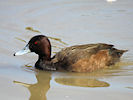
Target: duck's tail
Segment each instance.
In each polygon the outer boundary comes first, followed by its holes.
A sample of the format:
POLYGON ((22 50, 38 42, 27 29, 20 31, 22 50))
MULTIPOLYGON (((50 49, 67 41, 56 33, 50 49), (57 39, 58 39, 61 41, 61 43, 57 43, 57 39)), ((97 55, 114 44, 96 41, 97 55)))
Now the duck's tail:
POLYGON ((115 48, 112 48, 110 51, 110 56, 111 58, 107 65, 112 65, 119 61, 121 56, 124 54, 122 53, 129 51, 127 50, 119 50, 115 48))
POLYGON ((120 50, 116 49, 116 52, 119 58, 120 57, 124 54, 122 53, 124 53, 128 51, 129 50, 120 50))
POLYGON ((119 59, 123 54, 124 53, 128 51, 129 50, 121 50, 114 48, 112 48, 112 56, 116 56, 115 57, 117 56, 119 59))

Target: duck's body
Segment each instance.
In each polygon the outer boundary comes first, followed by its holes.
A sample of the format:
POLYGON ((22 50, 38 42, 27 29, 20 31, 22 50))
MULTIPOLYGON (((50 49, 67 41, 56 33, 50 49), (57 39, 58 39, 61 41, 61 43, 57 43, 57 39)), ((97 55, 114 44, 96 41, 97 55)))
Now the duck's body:
MULTIPOLYGON (((38 36, 36 36, 31 39, 28 44, 29 44, 30 51, 33 52, 37 53, 39 56, 39 58, 35 65, 36 68, 46 70, 58 70, 63 69, 68 71, 79 72, 91 72, 102 68, 106 68, 106 67, 114 64, 119 61, 120 58, 125 51, 128 51, 126 50, 119 50, 115 48, 113 48, 113 45, 107 44, 102 43, 94 44, 78 45, 65 48, 59 52, 52 58, 50 58, 51 52, 51 47, 50 42, 46 36, 40 35, 38 36), (37 46, 36 41, 39 41, 37 46)), ((19 54, 14 54, 17 55, 19 54)))

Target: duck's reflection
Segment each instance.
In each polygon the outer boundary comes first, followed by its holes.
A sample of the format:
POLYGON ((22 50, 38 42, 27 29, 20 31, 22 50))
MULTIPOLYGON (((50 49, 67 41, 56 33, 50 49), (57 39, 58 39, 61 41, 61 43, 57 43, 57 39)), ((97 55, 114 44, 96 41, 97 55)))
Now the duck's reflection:
POLYGON ((20 84, 26 87, 26 89, 27 87, 31 95, 29 99, 30 100, 46 100, 46 94, 50 87, 51 73, 49 72, 39 71, 36 75, 37 83, 33 84, 29 84, 16 81, 13 82, 19 84, 20 84))
POLYGON ((76 78, 56 78, 55 81, 60 84, 72 86, 86 87, 108 87, 111 85, 109 83, 102 81, 100 81, 96 79, 90 79, 76 78))
MULTIPOLYGON (((59 72, 53 73, 53 74, 55 78, 55 82, 59 83, 59 84, 72 86, 83 87, 109 87, 110 85, 109 83, 102 81, 98 80, 101 79, 103 77, 109 77, 113 76, 113 73, 118 73, 121 70, 118 70, 119 68, 119 66, 116 66, 115 68, 115 72, 111 70, 113 70, 114 69, 106 70, 107 69, 96 72, 90 73, 81 73, 65 72, 59 72), (118 72, 116 72, 116 68, 117 70, 118 72)), ((45 100, 47 99, 46 95, 48 90, 49 90, 50 86, 51 74, 53 72, 42 71, 38 71, 36 75, 37 83, 33 84, 29 84, 16 81, 13 82, 24 86, 29 90, 29 91, 31 95, 29 99, 30 100, 45 100)))
MULTIPOLYGON (((33 84, 21 83, 23 82, 14 81, 14 83, 22 85, 26 87, 29 91, 31 95, 29 99, 30 100, 45 100, 47 99, 46 95, 48 90, 49 90, 50 87, 51 73, 46 71, 38 71, 36 75, 37 83, 33 84)), ((80 73, 72 73, 74 74, 67 73, 65 74, 68 74, 69 78, 64 77, 62 78, 58 78, 58 75, 61 73, 59 72, 57 76, 57 78, 55 78, 55 81, 60 84, 65 85, 75 86, 86 87, 107 87, 110 85, 107 82, 101 81, 98 80, 93 78, 93 79, 89 77, 89 78, 82 77, 82 78, 78 76, 84 76, 84 74, 82 73, 78 74, 80 73)))
POLYGON ((98 79, 104 78, 108 78, 113 76, 117 76, 118 74, 116 73, 120 73, 122 69, 120 69, 120 66, 123 66, 128 64, 129 66, 129 63, 125 63, 119 62, 121 63, 118 63, 114 66, 110 66, 110 68, 100 70, 95 72, 89 73, 71 73, 73 72, 67 73, 69 72, 65 73, 61 73, 61 75, 59 77, 55 78, 55 81, 60 84, 65 85, 73 86, 84 87, 108 87, 111 85, 108 83, 100 80, 98 79))
MULTIPOLYGON (((29 90, 29 91, 31 95, 29 99, 30 100, 45 100, 47 99, 46 95, 48 90, 49 90, 50 87, 51 73, 53 74, 55 78, 55 82, 59 83, 59 84, 72 86, 83 87, 109 87, 110 85, 109 83, 102 81, 101 81, 98 79, 104 78, 108 78, 113 76, 117 76, 117 74, 120 75, 117 73, 122 73, 124 69, 121 69, 122 66, 132 65, 129 63, 118 63, 117 65, 112 67, 109 69, 102 70, 97 72, 89 73, 81 73, 65 72, 58 72, 54 73, 45 71, 38 71, 36 75, 37 83, 33 84, 29 84, 16 81, 13 82, 24 86, 29 90)), ((127 87, 131 89, 133 88, 131 87, 127 87)))

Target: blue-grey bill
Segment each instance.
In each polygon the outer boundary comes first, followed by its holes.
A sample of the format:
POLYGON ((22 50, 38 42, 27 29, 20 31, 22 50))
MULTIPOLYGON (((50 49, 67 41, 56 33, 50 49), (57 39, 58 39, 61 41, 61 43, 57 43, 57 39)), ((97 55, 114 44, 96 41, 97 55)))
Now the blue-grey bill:
POLYGON ((14 52, 14 56, 26 54, 31 52, 29 48, 29 47, 28 43, 23 49, 15 53, 14 52))

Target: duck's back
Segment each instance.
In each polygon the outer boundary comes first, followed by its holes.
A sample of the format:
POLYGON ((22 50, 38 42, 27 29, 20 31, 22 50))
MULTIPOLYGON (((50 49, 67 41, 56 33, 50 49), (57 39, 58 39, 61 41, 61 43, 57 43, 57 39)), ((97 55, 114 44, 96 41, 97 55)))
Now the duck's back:
POLYGON ((121 56, 126 50, 120 50, 113 48, 113 45, 107 44, 99 43, 97 44, 93 44, 79 45, 68 47, 62 50, 55 55, 53 59, 54 63, 57 65, 57 69, 60 68, 62 68, 69 71, 82 72, 91 72, 98 69, 104 68, 115 63, 115 62, 119 61, 119 59, 121 56))

